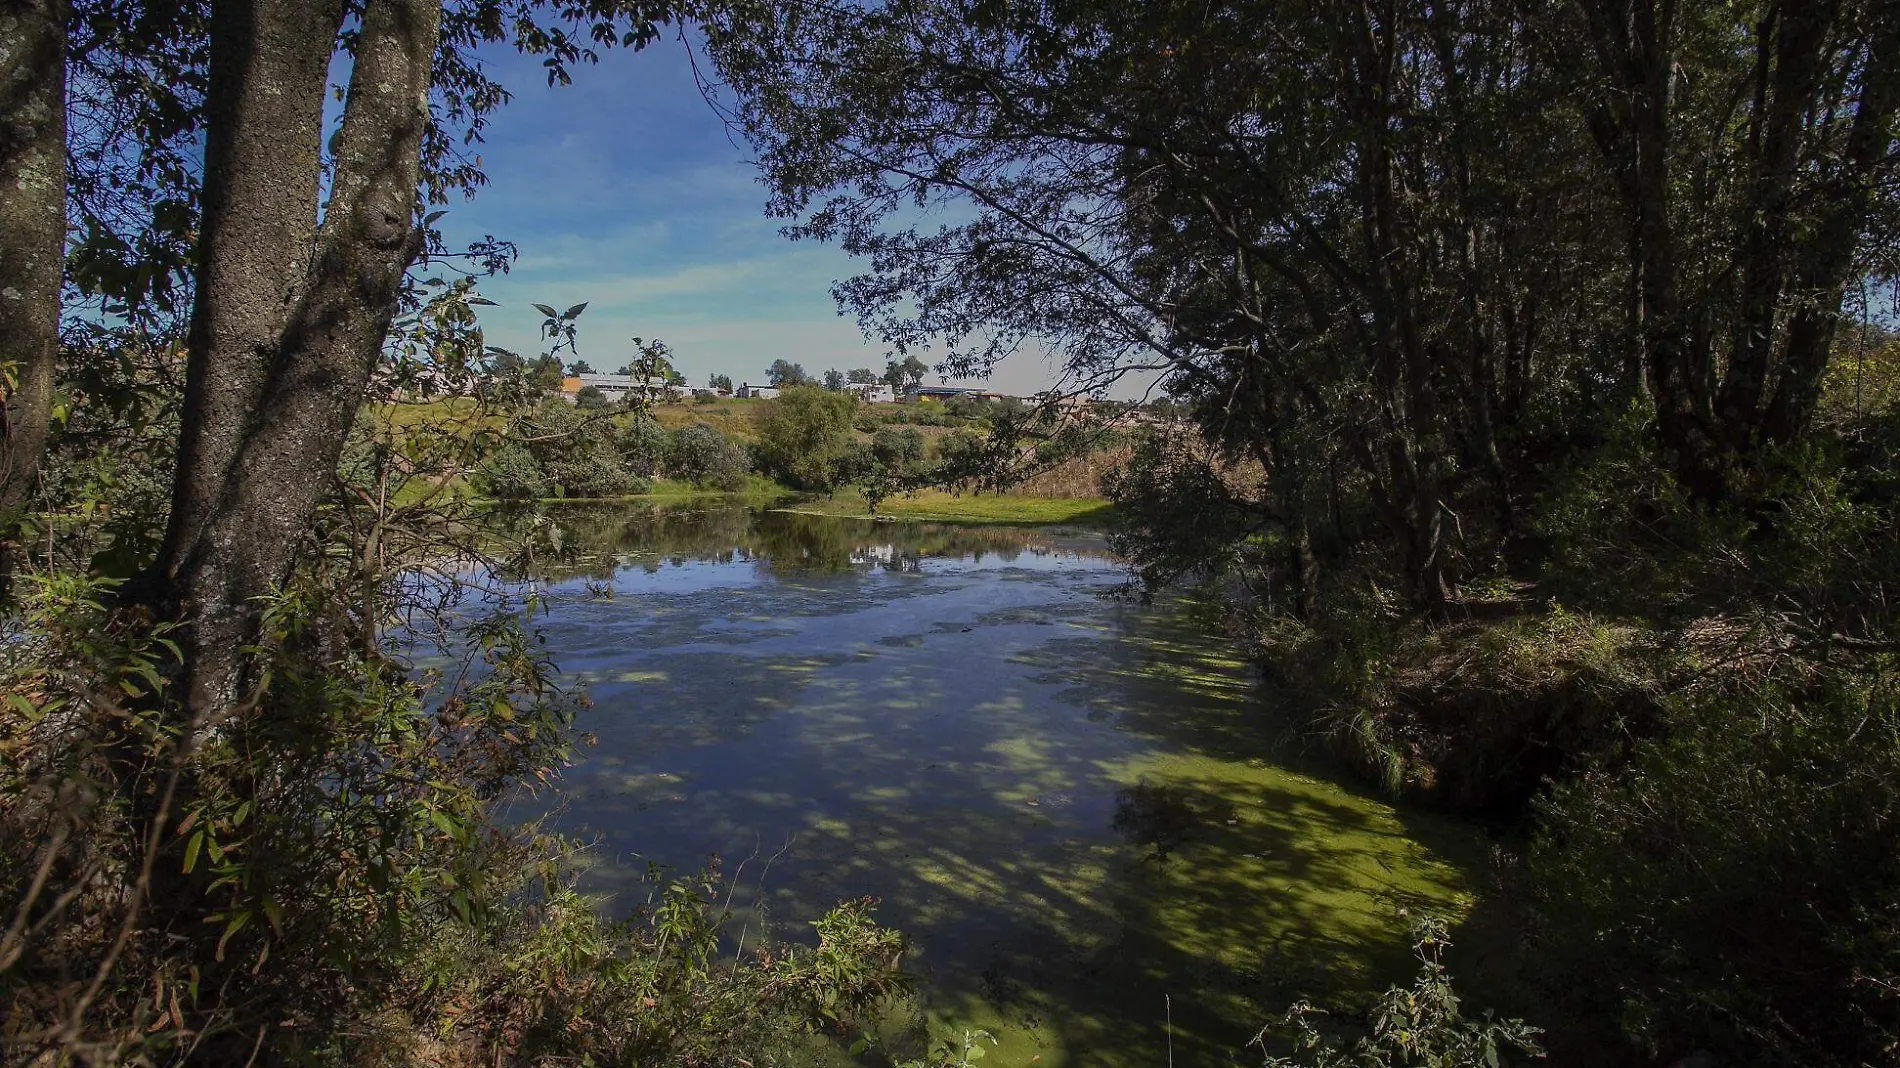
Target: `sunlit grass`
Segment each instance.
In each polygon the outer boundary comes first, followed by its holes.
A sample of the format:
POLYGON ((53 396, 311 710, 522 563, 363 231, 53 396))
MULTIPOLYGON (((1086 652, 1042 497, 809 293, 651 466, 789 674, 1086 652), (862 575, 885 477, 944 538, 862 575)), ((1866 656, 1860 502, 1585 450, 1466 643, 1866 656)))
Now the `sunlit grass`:
MULTIPOLYGON (((950 522, 1037 525, 1101 525, 1107 521, 1112 508, 1108 501, 1098 498, 1054 498, 987 495, 958 495, 939 490, 926 490, 880 501, 877 516, 950 522)), ((867 500, 857 491, 842 491, 830 498, 800 503, 795 510, 860 518, 871 516, 867 500)))

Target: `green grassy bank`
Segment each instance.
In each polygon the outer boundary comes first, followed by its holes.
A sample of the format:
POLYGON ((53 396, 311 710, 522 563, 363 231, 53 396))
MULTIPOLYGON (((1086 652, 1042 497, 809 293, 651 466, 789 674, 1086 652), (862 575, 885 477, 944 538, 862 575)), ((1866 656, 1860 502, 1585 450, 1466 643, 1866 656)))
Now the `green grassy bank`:
MULTIPOLYGON (((928 490, 881 500, 876 517, 1006 525, 1105 525, 1113 506, 1102 498, 1069 498, 959 495, 939 490, 928 490)), ((859 518, 874 516, 864 495, 852 489, 827 498, 799 502, 794 511, 859 518)))

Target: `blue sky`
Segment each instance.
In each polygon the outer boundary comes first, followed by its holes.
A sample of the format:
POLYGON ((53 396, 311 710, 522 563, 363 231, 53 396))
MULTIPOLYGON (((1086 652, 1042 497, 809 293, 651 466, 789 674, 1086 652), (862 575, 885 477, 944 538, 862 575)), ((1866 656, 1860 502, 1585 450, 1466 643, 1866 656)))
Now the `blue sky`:
MULTIPOLYGON (((563 307, 588 302, 580 321, 580 356, 600 372, 618 369, 632 354, 631 336, 663 338, 674 351, 676 366, 697 386, 715 372, 757 382, 774 358, 798 362, 815 375, 828 368, 884 367, 886 346, 863 337, 854 319, 840 316, 828 290, 833 281, 857 273, 854 260, 834 247, 786 240, 763 210, 766 197, 742 140, 729 131, 696 90, 685 44, 670 38, 637 53, 610 52, 597 65, 576 67, 572 86, 549 87, 538 61, 496 51, 485 58, 515 98, 490 124, 481 154, 490 182, 472 201, 451 203, 440 225, 452 249, 488 233, 518 243, 521 255, 511 274, 482 282, 482 292, 502 307, 487 309, 482 321, 490 343, 529 353, 539 351, 537 302, 563 307)), ((1009 360, 990 381, 1011 393, 1042 389, 1056 376, 1039 355, 1022 354, 1009 360)))

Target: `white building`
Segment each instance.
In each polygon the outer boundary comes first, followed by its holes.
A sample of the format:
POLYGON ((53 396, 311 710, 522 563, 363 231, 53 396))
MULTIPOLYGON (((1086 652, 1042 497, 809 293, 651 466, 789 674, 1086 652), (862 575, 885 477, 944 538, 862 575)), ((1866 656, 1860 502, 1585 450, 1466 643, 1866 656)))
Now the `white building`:
POLYGON ((887 403, 896 401, 895 393, 890 385, 883 383, 874 383, 870 384, 849 384, 846 388, 847 392, 853 393, 861 400, 867 403, 887 403))
POLYGON ((766 386, 754 386, 748 383, 741 383, 736 395, 742 398, 761 399, 773 399, 778 397, 781 391, 778 387, 766 386))
POLYGON ((664 378, 652 377, 643 380, 629 375, 587 373, 568 377, 563 380, 563 393, 571 402, 581 390, 590 386, 597 389, 611 401, 617 401, 631 394, 647 399, 663 399, 676 400, 685 398, 689 392, 686 386, 667 382, 664 378))

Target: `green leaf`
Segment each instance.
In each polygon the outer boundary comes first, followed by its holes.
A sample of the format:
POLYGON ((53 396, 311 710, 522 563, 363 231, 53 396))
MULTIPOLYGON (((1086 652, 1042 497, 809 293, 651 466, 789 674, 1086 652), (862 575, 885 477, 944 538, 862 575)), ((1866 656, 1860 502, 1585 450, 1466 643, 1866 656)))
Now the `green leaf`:
POLYGON ((204 841, 205 831, 201 827, 188 841, 184 856, 183 871, 188 874, 192 872, 204 841))
POLYGON ((251 920, 251 913, 247 910, 241 910, 232 914, 218 943, 215 955, 215 960, 223 961, 226 943, 251 920))
POLYGON ((544 304, 535 303, 531 306, 550 318, 558 318, 558 312, 553 308, 544 304))
POLYGON ((588 306, 588 302, 583 302, 567 309, 560 317, 564 319, 570 319, 577 318, 584 310, 588 306))

